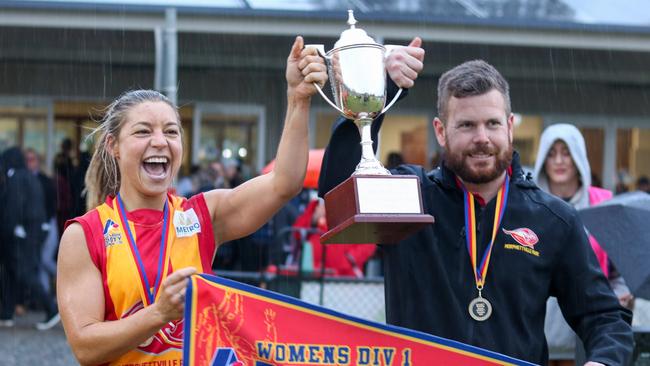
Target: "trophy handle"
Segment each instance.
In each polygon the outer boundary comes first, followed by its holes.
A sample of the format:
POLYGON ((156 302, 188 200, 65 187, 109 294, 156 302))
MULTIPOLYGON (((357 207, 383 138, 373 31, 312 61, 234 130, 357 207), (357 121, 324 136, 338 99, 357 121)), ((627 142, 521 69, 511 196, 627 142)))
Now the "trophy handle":
MULTIPOLYGON (((404 88, 400 88, 394 97, 384 108, 380 113, 381 114, 385 113, 388 109, 392 107, 394 103, 398 100, 404 88)), ((384 58, 386 58, 398 47, 403 47, 399 45, 384 45, 385 50, 384 58)))
MULTIPOLYGON (((313 84, 323 99, 330 105, 342 114, 345 115, 345 112, 329 99, 324 93, 321 88, 317 83, 313 83, 313 84)), ((303 47, 308 48, 315 48, 320 56, 327 62, 328 58, 325 53, 324 45, 320 44, 308 44, 303 47)))
POLYGON ((400 88, 397 92, 396 94, 389 104, 385 106, 383 110, 379 113, 381 114, 385 113, 388 109, 392 107, 394 103, 398 100, 403 90, 403 88, 400 88))
POLYGON ((340 108, 333 103, 324 93, 321 88, 317 83, 313 83, 313 84, 319 93, 326 102, 342 114, 345 115, 345 112, 340 108))

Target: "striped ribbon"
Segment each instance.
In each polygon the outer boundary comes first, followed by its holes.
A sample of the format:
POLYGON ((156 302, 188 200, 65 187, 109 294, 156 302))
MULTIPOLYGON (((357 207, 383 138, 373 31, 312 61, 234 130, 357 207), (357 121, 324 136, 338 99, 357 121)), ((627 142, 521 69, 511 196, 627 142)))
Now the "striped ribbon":
POLYGON ((168 228, 171 224, 168 199, 165 202, 163 210, 163 223, 157 271, 154 286, 151 286, 147 276, 145 266, 137 246, 135 238, 129 224, 123 202, 119 193, 113 203, 113 207, 118 207, 118 214, 123 228, 126 234, 130 249, 136 265, 140 279, 142 300, 145 307, 153 304, 158 294, 161 285, 162 279, 166 277, 171 265, 169 256, 170 254, 170 241, 168 237, 168 228))
POLYGON ((485 283, 493 246, 495 238, 501 223, 506 207, 510 181, 507 172, 505 179, 497 194, 493 228, 490 242, 484 252, 480 263, 477 263, 477 246, 476 227, 475 210, 474 195, 470 192, 462 185, 464 196, 465 230, 466 243, 474 273, 475 281, 478 290, 482 290, 485 283))

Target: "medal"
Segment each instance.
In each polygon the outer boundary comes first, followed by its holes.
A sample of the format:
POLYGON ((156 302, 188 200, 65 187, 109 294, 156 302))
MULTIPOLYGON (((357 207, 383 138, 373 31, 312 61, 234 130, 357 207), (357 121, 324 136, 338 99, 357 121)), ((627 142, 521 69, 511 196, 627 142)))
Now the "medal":
POLYGON ((484 286, 491 255, 492 248, 504 214, 506 206, 509 188, 509 175, 506 173, 505 179, 497 194, 496 199, 493 230, 490 242, 484 251, 480 264, 477 260, 477 244, 475 214, 474 195, 463 186, 464 196, 465 224, 465 234, 467 246, 474 274, 475 284, 478 291, 478 296, 469 303, 468 310, 471 317, 477 321, 485 321, 492 315, 492 305, 488 300, 482 297, 482 291, 484 286))
POLYGON ((492 312, 492 306, 488 300, 482 297, 479 291, 479 296, 472 300, 468 306, 468 310, 471 317, 477 321, 485 321, 491 316, 492 312))

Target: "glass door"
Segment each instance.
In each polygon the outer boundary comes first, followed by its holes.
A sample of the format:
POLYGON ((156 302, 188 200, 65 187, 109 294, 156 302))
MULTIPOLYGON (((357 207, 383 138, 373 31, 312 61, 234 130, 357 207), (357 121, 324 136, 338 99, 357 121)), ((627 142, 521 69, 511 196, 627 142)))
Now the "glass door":
POLYGON ((208 165, 214 162, 220 162, 227 168, 234 167, 239 170, 243 179, 248 179, 258 174, 264 163, 265 135, 264 112, 263 107, 251 106, 197 105, 194 111, 192 146, 192 164, 200 166, 208 165))

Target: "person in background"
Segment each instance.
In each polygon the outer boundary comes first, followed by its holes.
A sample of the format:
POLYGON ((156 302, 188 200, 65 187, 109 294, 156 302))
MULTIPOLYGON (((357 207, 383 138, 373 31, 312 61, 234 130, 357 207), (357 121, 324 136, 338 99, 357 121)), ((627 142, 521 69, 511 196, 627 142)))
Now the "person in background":
POLYGON ((60 150, 54 157, 54 177, 57 196, 57 232, 62 233, 66 221, 74 216, 74 204, 75 200, 73 195, 72 184, 74 169, 73 161, 71 155, 72 143, 69 138, 65 138, 61 143, 60 150))
POLYGON ((616 195, 628 192, 632 183, 632 179, 630 175, 626 169, 621 169, 617 172, 616 179, 616 184, 614 194, 616 195))
POLYGON ((41 265, 39 271, 39 278, 43 286, 49 294, 51 292, 52 284, 56 274, 56 254, 58 249, 59 235, 56 219, 56 192, 53 180, 44 173, 41 168, 41 159, 38 153, 33 149, 29 148, 25 150, 26 165, 29 171, 37 177, 41 185, 44 196, 45 211, 47 220, 46 227, 47 235, 42 245, 41 258, 41 265))
POLYGON ((42 187, 38 179, 27 169, 23 152, 16 146, 5 151, 2 155, 3 166, 2 171, 5 180, 4 199, 2 203, 4 207, 4 214, 0 221, 2 225, 3 252, 0 257, 5 271, 0 288, 0 326, 10 327, 14 325, 13 317, 17 298, 20 290, 29 294, 32 301, 36 307, 45 310, 45 321, 36 324, 36 329, 43 330, 51 328, 59 322, 60 318, 54 300, 39 280, 39 272, 41 265, 41 248, 47 233, 43 230, 43 225, 47 223, 47 218, 42 187))
POLYGON ((78 216, 83 215, 86 211, 86 203, 85 176, 91 160, 91 155, 88 151, 86 144, 82 144, 82 149, 80 149, 79 157, 77 166, 74 168, 70 183, 72 199, 73 199, 72 216, 78 216))
POLYGON ((636 183, 636 187, 637 191, 641 191, 643 192, 650 193, 650 180, 647 176, 643 175, 644 176, 639 177, 636 183))
POLYGON ((310 201, 305 210, 296 220, 293 225, 294 229, 318 229, 305 231, 305 235, 301 235, 300 230, 294 233, 295 239, 302 242, 304 255, 304 245, 310 245, 312 250, 313 262, 313 269, 314 273, 320 273, 324 264, 325 274, 336 276, 346 276, 360 278, 364 277, 363 271, 365 264, 375 251, 375 244, 337 244, 325 245, 320 243, 320 236, 328 231, 324 202, 320 199, 310 201))
POLYGON ((223 171, 223 175, 225 179, 224 186, 230 188, 234 188, 238 186, 244 182, 244 179, 242 175, 242 164, 241 160, 233 158, 229 158, 222 161, 223 171))
POLYGON ((220 161, 216 160, 210 163, 209 166, 211 169, 215 174, 215 178, 213 183, 215 188, 217 189, 222 188, 226 188, 225 176, 224 167, 223 165, 220 161))
POLYGON ((185 197, 190 197, 197 191, 196 176, 200 169, 200 165, 193 165, 190 167, 190 171, 189 175, 183 176, 177 180, 176 188, 176 192, 178 196, 185 197))
MULTIPOLYGON (((584 138, 580 132, 575 126, 568 124, 555 124, 546 128, 542 134, 533 174, 533 178, 540 188, 562 199, 577 209, 585 208, 611 198, 613 193, 604 189, 592 186, 591 175, 584 138)), ((545 331, 549 347, 550 364, 560 366, 573 365, 576 347, 576 335, 566 322, 557 303, 557 299, 553 297, 548 300, 545 327, 545 331)), ((607 255, 593 236, 589 235, 589 240, 603 273, 608 279, 622 306, 632 309, 633 305, 633 297, 621 277, 612 267, 607 255)))
POLYGON ((402 164, 404 164, 404 160, 402 154, 398 152, 392 151, 394 152, 390 152, 387 156, 386 163, 385 165, 386 169, 392 169, 402 164))

